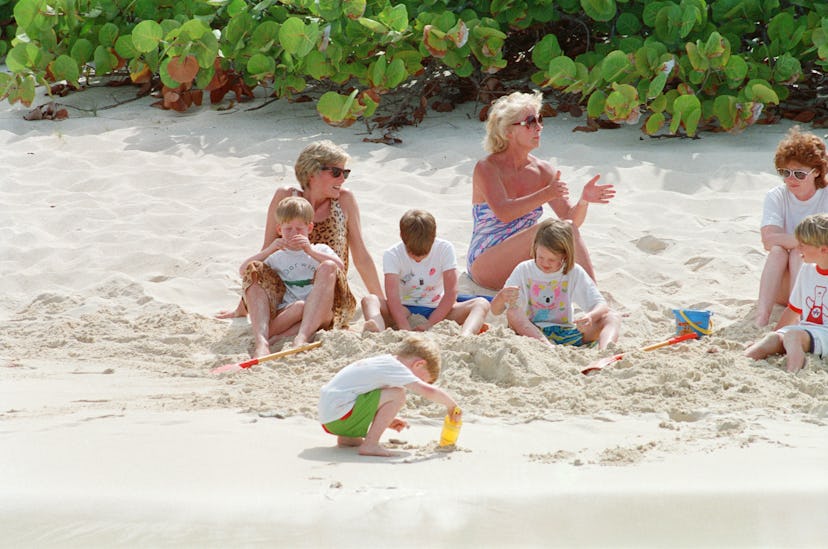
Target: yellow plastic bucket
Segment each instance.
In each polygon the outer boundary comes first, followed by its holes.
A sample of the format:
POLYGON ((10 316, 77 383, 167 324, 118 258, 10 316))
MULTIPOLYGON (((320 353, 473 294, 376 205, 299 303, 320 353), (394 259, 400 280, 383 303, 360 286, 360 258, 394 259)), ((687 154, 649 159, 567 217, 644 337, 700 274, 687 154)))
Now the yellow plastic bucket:
POLYGON ((679 335, 690 333, 695 333, 700 337, 711 334, 713 326, 711 317, 713 313, 709 311, 686 309, 672 309, 676 319, 676 334, 679 335))

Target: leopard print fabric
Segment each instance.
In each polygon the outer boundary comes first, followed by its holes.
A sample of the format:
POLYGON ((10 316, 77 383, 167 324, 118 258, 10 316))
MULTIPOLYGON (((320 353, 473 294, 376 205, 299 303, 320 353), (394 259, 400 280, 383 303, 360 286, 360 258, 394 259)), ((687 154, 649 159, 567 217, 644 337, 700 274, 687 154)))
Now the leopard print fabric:
MULTIPOLYGON (((349 259, 347 219, 338 201, 331 198, 330 213, 326 219, 314 225, 313 231, 309 235, 310 243, 323 243, 331 247, 342 260, 345 266, 345 270, 338 270, 333 303, 334 317, 333 328, 347 328, 356 308, 356 301, 348 286, 347 275, 349 264, 349 259)), ((268 266, 262 262, 256 261, 249 264, 243 276, 243 291, 257 281, 268 296, 270 307, 271 318, 276 316, 278 306, 281 302, 285 292, 285 287, 283 282, 277 274, 268 266)))

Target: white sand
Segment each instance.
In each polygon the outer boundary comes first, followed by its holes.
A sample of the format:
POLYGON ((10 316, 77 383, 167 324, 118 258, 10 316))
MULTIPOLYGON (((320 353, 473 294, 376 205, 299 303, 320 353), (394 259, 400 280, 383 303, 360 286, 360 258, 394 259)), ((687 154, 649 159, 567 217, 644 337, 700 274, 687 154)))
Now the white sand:
MULTIPOLYGON (((470 104, 451 114, 432 113, 419 128, 404 128, 398 147, 364 143, 360 126, 336 130, 324 125, 309 106, 278 103, 253 111, 248 104, 223 113, 205 107, 182 115, 153 109, 143 100, 88 115, 70 109, 71 118, 59 123, 22 121, 26 108, 4 104, 0 112, 0 277, 0 546, 413 546, 824 546, 828 537, 828 361, 813 358, 799 375, 786 374, 781 358, 754 363, 742 357, 743 346, 763 333, 751 326, 763 252, 757 230, 764 192, 779 181, 772 169, 773 150, 790 125, 755 127, 738 136, 704 134, 700 140, 642 138, 636 127, 588 134, 570 132, 581 120, 550 118, 538 154, 558 164, 574 195, 593 173, 616 185, 619 194, 610 206, 592 206, 582 230, 592 253, 601 290, 625 318, 619 348, 627 357, 593 378, 580 375, 582 367, 611 352, 544 347, 511 334, 499 317, 482 337, 460 339, 457 327, 445 322, 433 330, 445 353, 440 384, 462 403, 465 421, 456 453, 436 452, 441 409, 413 396, 403 411, 413 427, 385 439, 401 456, 383 460, 336 448, 315 421, 317 390, 339 368, 359 357, 386 351, 402 338, 399 332, 365 336, 355 331, 321 333, 322 348, 232 374, 210 375, 211 368, 247 358, 252 341, 246 320, 216 321, 211 314, 234 305, 239 291, 238 263, 260 247, 266 208, 275 186, 293 183, 292 161, 308 142, 327 137, 343 145, 353 158, 348 185, 358 196, 367 244, 379 266, 382 251, 396 241, 398 216, 411 206, 429 209, 437 218, 439 235, 454 242, 463 271, 470 230, 470 175, 485 131, 470 104), (644 354, 634 350, 673 335, 672 307, 713 310, 714 336, 644 354)), ((63 103, 99 109, 130 91, 99 89, 64 98, 63 103)), ((358 297, 366 292, 354 269, 351 283, 358 297)), ((465 277, 461 289, 476 291, 465 277)))

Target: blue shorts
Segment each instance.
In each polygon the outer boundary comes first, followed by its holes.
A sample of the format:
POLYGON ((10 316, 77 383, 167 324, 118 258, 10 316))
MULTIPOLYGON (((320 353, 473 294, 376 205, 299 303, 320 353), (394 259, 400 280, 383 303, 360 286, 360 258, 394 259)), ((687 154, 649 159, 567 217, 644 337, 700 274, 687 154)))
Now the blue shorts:
POLYGON ((416 315, 414 314, 420 315, 428 319, 431 314, 436 308, 420 306, 412 305, 404 305, 411 315, 416 315))
POLYGON ((578 329, 557 325, 552 325, 541 328, 543 333, 551 343, 559 345, 564 345, 583 346, 585 343, 583 339, 583 335, 578 329))

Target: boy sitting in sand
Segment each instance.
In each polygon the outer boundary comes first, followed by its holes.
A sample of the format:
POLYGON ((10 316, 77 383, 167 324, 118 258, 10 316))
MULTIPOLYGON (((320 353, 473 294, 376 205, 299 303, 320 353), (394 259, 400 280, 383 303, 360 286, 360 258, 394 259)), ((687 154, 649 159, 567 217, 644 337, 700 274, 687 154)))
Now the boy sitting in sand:
POLYGON ((503 289, 493 299, 490 310, 498 316, 508 307, 507 317, 509 325, 517 334, 535 338, 551 346, 555 344, 567 344, 580 346, 597 340, 599 348, 604 349, 609 343, 617 341, 620 329, 620 320, 617 314, 611 312, 595 284, 583 268, 575 262, 573 231, 570 223, 556 219, 549 219, 539 224, 532 246, 531 254, 532 259, 519 263, 508 278, 503 289), (579 305, 586 313, 578 319, 574 318, 574 304, 579 305))
MULTIPOLYGON (((329 246, 322 244, 310 244, 308 236, 313 227, 314 210, 306 199, 294 196, 282 199, 274 211, 280 236, 268 247, 244 261, 240 269, 243 273, 251 264, 255 267, 263 262, 276 272, 284 282, 286 289, 281 302, 274 303, 266 297, 257 300, 245 299, 249 303, 260 304, 249 309, 255 340, 254 358, 269 353, 269 338, 296 334, 292 346, 303 345, 309 341, 317 330, 330 326, 333 319, 332 308, 337 269, 344 269, 344 263, 329 246)), ((254 271, 251 284, 244 289, 246 299, 253 292, 266 292, 259 284, 254 271)))
POLYGON ((458 302, 458 279, 456 258, 453 245, 444 239, 436 238, 436 221, 430 213, 422 210, 409 210, 403 214, 399 222, 401 242, 386 250, 383 255, 384 284, 387 302, 372 294, 361 300, 365 321, 364 331, 382 332, 389 323, 404 331, 413 329, 408 315, 421 315, 427 319, 426 323, 417 325, 414 330, 424 331, 446 318, 461 324, 461 335, 475 335, 481 331, 490 306, 486 298, 476 297, 458 302))
POLYGON ((406 389, 435 402, 446 406, 448 415, 455 421, 460 419, 459 414, 455 414, 456 402, 444 391, 431 385, 439 376, 441 360, 438 346, 423 335, 409 335, 403 342, 396 355, 386 354, 364 359, 350 364, 338 372, 322 389, 318 408, 320 420, 325 431, 338 436, 338 446, 343 447, 359 446, 359 454, 387 457, 395 455, 380 445, 379 440, 384 431, 389 428, 399 431, 409 426, 407 422, 395 416, 405 403, 406 389))
POLYGON ((828 312, 828 281, 828 213, 808 215, 797 225, 794 233, 804 262, 797 276, 789 299, 789 303, 779 322, 780 328, 770 333, 747 349, 745 355, 756 360, 762 359, 775 354, 787 354, 786 366, 789 372, 796 372, 805 366, 808 352, 823 357, 828 356, 828 321, 825 316, 828 312))

